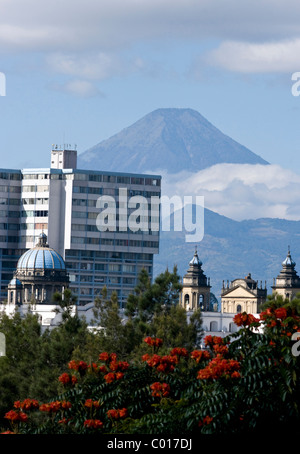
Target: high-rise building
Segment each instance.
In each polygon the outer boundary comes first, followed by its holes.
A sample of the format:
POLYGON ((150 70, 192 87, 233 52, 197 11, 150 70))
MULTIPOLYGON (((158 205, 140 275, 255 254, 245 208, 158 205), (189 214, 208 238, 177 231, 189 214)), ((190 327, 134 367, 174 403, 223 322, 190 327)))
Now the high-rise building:
POLYGON ((24 250, 20 248, 19 240, 20 226, 21 195, 22 173, 20 170, 0 169, 0 299, 3 300, 7 298, 7 287, 13 275, 18 259, 24 250))
POLYGON ((46 233, 50 245, 64 258, 70 279, 70 287, 78 299, 78 304, 85 304, 94 300, 101 292, 102 288, 106 285, 108 292, 117 291, 121 307, 137 283, 137 278, 141 269, 145 268, 151 277, 153 272, 153 256, 159 252, 159 201, 161 193, 161 177, 157 175, 134 174, 91 170, 81 170, 76 168, 76 150, 66 147, 54 146, 51 155, 51 168, 41 168, 17 170, 0 169, 0 254, 1 300, 7 298, 7 286, 13 275, 18 259, 23 252, 35 246, 41 233, 46 233))

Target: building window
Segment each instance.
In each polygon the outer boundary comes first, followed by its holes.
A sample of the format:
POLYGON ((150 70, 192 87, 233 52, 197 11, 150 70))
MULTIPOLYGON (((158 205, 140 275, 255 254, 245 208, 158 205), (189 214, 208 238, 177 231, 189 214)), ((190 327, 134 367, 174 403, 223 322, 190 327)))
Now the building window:
POLYGON ((229 325, 229 330, 232 334, 233 333, 237 331, 237 325, 233 322, 232 321, 229 325))
POLYGON ((214 332, 218 331, 218 325, 216 321, 212 321, 210 324, 210 331, 214 331, 214 332))
POLYGON ((205 295, 201 294, 199 296, 199 306, 202 310, 204 307, 204 296, 205 295))
POLYGON ((241 313, 242 309, 242 308, 240 304, 238 304, 237 307, 237 313, 241 313))
POLYGON ((189 303, 189 296, 187 293, 184 298, 184 303, 186 307, 189 303))

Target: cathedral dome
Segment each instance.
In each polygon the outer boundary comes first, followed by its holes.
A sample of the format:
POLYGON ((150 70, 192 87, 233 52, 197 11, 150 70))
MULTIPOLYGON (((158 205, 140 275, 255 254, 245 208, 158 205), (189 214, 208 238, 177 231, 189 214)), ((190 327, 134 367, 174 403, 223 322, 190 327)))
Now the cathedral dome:
POLYGON ((47 271, 45 270, 66 271, 65 263, 63 259, 60 254, 59 254, 47 244, 47 237, 44 233, 40 235, 39 240, 37 244, 34 248, 30 249, 23 254, 20 258, 17 265, 17 271, 25 271, 32 270, 30 271, 40 270, 47 271))

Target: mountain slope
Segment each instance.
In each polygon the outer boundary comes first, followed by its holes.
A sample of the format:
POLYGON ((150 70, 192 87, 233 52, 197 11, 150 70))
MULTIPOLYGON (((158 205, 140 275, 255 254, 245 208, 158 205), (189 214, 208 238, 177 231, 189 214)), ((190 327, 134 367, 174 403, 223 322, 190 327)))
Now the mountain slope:
POLYGON ((93 168, 99 170, 142 173, 149 172, 166 171, 170 173, 176 173, 183 170, 195 172, 218 163, 235 163, 268 164, 266 161, 221 132, 195 110, 166 108, 153 111, 132 125, 104 141, 96 145, 78 156, 78 167, 85 169, 93 168))
MULTIPOLYGON (((199 256, 203 263, 203 271, 211 280, 212 290, 219 299, 223 281, 232 280, 238 278, 243 278, 250 272, 255 280, 267 282, 268 294, 272 291, 273 280, 280 272, 282 262, 286 256, 289 245, 291 249, 292 258, 296 261, 296 269, 300 275, 300 221, 292 221, 281 219, 264 218, 256 220, 235 221, 205 208, 204 215, 204 238, 197 246, 199 256)), ((185 243, 185 232, 161 232, 159 255, 154 258, 154 271, 155 275, 176 264, 180 275, 183 276, 187 271, 189 262, 194 254, 195 243, 185 243)))

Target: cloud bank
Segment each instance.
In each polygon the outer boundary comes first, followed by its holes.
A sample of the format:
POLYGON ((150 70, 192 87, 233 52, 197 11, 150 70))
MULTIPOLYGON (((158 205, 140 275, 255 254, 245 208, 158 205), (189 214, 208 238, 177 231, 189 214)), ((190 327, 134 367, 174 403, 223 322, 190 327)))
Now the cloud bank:
MULTIPOLYGON (((288 0, 284 2, 277 0, 255 0, 251 2, 212 0, 105 0, 97 1, 63 0, 59 2, 42 2, 38 0, 0 0, 0 54, 17 55, 31 53, 42 58, 45 70, 51 69, 52 73, 69 77, 69 84, 65 84, 65 92, 74 93, 80 92, 98 95, 97 83, 109 78, 126 76, 135 73, 152 74, 157 64, 141 46, 149 46, 156 51, 163 48, 166 55, 168 45, 191 46, 190 68, 200 59, 201 65, 218 67, 226 70, 243 73, 298 72, 300 65, 300 4, 295 0, 288 0), (204 56, 200 47, 209 42, 210 51, 204 56), (73 90, 71 84, 78 86, 78 80, 82 81, 81 88, 73 90)), ((167 65, 163 58, 161 65, 167 65)))
POLYGON ((185 172, 175 175, 162 174, 163 178, 163 184, 162 189, 164 194, 170 197, 174 195, 204 196, 205 207, 220 214, 236 220, 255 219, 268 217, 295 220, 300 220, 300 175, 294 173, 277 165, 224 164, 219 164, 193 174, 185 172))
POLYGON ((245 73, 284 73, 293 72, 300 67, 300 38, 295 39, 272 42, 255 43, 228 41, 221 43, 219 47, 208 54, 207 59, 208 63, 224 68, 230 71, 245 73))

